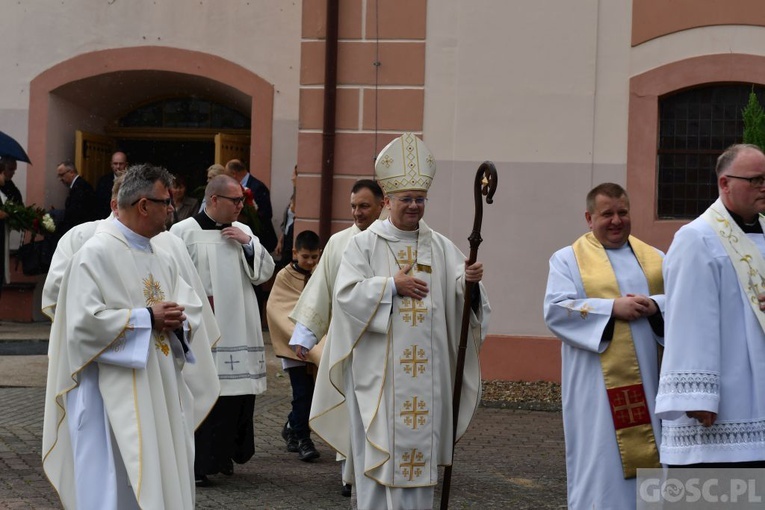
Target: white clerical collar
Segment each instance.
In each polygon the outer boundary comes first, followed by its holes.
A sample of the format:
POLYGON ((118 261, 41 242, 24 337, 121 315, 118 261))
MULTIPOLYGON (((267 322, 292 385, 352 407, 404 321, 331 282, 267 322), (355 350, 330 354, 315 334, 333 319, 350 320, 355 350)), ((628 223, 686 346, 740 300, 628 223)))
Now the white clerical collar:
POLYGON ((216 227, 219 227, 225 224, 222 223, 217 221, 211 217, 208 213, 206 209, 203 212, 210 220, 216 227))
POLYGON ((113 223, 120 231, 122 233, 131 249, 152 253, 153 251, 150 243, 150 239, 134 232, 121 222, 118 218, 113 218, 113 223))
POLYGON ((70 185, 70 188, 71 190, 75 182, 79 177, 79 175, 75 175, 75 176, 70 185))
POLYGON ((386 233, 395 237, 399 239, 406 240, 414 240, 418 238, 419 232, 419 227, 412 231, 408 231, 402 230, 398 228, 391 222, 390 218, 388 218, 382 222, 384 227, 385 227, 386 233))

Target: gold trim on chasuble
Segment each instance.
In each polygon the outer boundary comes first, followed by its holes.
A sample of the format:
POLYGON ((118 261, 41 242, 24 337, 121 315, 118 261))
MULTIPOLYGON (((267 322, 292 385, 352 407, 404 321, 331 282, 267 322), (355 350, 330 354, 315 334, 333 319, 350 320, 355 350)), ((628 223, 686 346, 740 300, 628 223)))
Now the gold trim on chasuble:
MULTIPOLYGON (((162 289, 159 281, 155 280, 153 274, 149 273, 149 277, 142 280, 144 287, 143 292, 146 302, 147 307, 150 307, 154 305, 165 301, 165 295, 162 289)), ((155 347, 162 352, 165 356, 169 356, 170 348, 169 342, 164 332, 155 335, 155 347)))
MULTIPOLYGON (((652 427, 635 348, 628 321, 615 320, 613 337, 608 347, 600 356, 602 370, 612 415, 625 478, 635 478, 637 468, 651 468, 660 467, 658 453, 652 427)), ((621 296, 616 277, 605 250, 590 231, 572 244, 586 295, 591 298, 614 299, 621 296)), ((653 247, 630 235, 628 242, 646 277, 651 295, 663 293, 662 259, 653 247)), ((581 318, 585 321, 589 314, 581 313, 581 318)))
MULTIPOLYGON (((396 307, 398 331, 393 337, 398 355, 397 372, 393 389, 397 415, 393 445, 397 473, 393 478, 400 480, 393 485, 408 486, 422 486, 431 484, 430 473, 434 452, 411 446, 430 444, 433 425, 430 414, 429 401, 432 397, 429 380, 432 376, 429 341, 431 327, 430 322, 429 296, 423 300, 397 296, 399 302, 396 307), (415 381, 418 377, 427 379, 423 382, 415 381), (398 428, 400 433, 395 432, 398 428)), ((411 274, 423 273, 417 277, 427 281, 430 287, 430 267, 417 263, 418 247, 407 246, 396 250, 389 244, 390 250, 398 268, 411 264, 411 274)))

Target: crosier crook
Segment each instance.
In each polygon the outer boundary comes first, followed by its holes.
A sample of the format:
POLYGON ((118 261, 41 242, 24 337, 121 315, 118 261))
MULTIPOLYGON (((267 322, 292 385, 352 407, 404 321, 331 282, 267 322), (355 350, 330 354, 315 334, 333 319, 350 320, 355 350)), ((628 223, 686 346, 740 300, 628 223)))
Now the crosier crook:
MULTIPOLYGON (((486 196, 486 204, 492 204, 497 185, 497 172, 494 164, 490 161, 485 161, 479 167, 476 174, 474 185, 475 214, 472 232, 468 238, 470 245, 470 253, 467 266, 476 263, 478 248, 482 241, 481 234, 481 229, 483 214, 483 205, 482 196, 486 196)), ((456 438, 459 413, 460 400, 463 378, 472 302, 472 293, 475 282, 465 281, 465 296, 455 378, 453 398, 453 445, 456 443, 456 438)), ((445 466, 440 509, 444 510, 448 508, 451 477, 454 453, 454 445, 452 455, 452 465, 445 466)))

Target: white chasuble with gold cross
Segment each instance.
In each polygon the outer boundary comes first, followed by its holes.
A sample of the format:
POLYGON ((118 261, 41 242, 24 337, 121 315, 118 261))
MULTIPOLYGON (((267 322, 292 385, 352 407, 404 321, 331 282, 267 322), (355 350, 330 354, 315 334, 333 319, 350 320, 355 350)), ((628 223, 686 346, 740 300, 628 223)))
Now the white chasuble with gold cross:
POLYGON ((193 355, 186 353, 173 332, 154 332, 146 307, 161 301, 173 301, 185 306, 187 340, 192 341, 201 324, 201 300, 179 275, 175 262, 164 252, 151 253, 147 238, 141 249, 135 249, 117 225, 102 221, 95 236, 76 253, 63 279, 49 346, 49 366, 43 438, 43 464, 47 475, 56 488, 66 508, 99 508, 162 507, 193 508, 194 409, 192 395, 180 372, 186 362, 193 362, 193 355))
MULTIPOLYGON (((328 370, 320 368, 311 413, 311 427, 343 455, 349 454, 349 437, 361 437, 361 441, 354 440, 353 452, 357 481, 360 475, 388 487, 409 488, 434 486, 437 482, 437 466, 451 463, 452 447, 452 390, 464 295, 464 255, 447 239, 429 228, 422 220, 416 233, 397 230, 388 220, 379 220, 366 230, 351 239, 343 257, 335 284, 332 321, 329 334, 332 338, 322 357, 322 365, 328 363, 328 370), (394 294, 392 277, 406 264, 413 264, 412 275, 428 283, 429 293, 425 299, 417 300, 394 294), (349 409, 353 429, 349 431, 349 409)), ((464 432, 476 408, 480 395, 480 372, 478 364, 478 351, 485 334, 490 310, 484 287, 480 286, 481 302, 472 314, 458 430, 458 437, 464 432)))

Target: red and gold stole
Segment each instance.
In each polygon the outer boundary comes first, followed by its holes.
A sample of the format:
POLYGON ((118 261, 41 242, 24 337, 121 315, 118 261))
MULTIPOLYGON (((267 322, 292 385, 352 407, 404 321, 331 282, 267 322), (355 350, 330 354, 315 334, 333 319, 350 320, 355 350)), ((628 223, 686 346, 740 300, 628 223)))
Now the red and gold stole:
MULTIPOLYGON (((602 371, 612 414, 625 478, 635 478, 637 468, 653 468, 660 467, 657 447, 652 428, 636 352, 631 333, 629 321, 615 320, 613 337, 607 349, 600 355, 602 371)), ((604 248, 591 232, 581 237, 572 245, 582 279, 586 295, 591 298, 615 299, 622 296, 618 286, 616 276, 604 248)), ((663 293, 662 259, 655 249, 631 235, 628 241, 646 277, 651 295, 663 293)))

